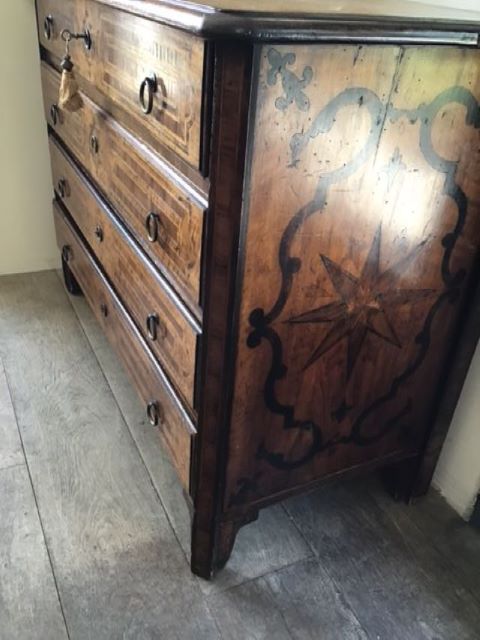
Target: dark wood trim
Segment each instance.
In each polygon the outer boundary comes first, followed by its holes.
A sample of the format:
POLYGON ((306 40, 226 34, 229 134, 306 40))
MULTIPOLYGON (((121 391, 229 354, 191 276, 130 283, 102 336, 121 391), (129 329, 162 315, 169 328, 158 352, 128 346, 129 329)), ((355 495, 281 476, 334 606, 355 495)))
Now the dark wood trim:
POLYGON ((377 471, 383 471, 385 467, 389 467, 398 463, 406 464, 419 458, 416 454, 407 455, 403 452, 389 455, 381 459, 372 460, 367 463, 362 463, 357 465, 316 479, 312 481, 294 486, 270 495, 266 497, 251 501, 246 506, 234 506, 228 509, 222 516, 225 520, 239 518, 242 513, 262 509, 276 503, 298 495, 306 494, 335 482, 346 480, 358 477, 364 477, 370 473, 377 471))
POLYGON ((192 570, 198 575, 208 579, 225 561, 223 550, 229 546, 224 536, 231 535, 235 528, 219 526, 223 499, 226 454, 233 381, 232 362, 234 358, 233 321, 238 245, 242 205, 243 181, 252 67, 252 47, 233 42, 223 42, 216 47, 215 64, 213 135, 211 168, 212 182, 211 205, 207 217, 207 247, 205 267, 209 275, 208 287, 205 293, 204 324, 204 341, 209 344, 209 349, 202 352, 201 375, 203 392, 199 408, 199 431, 195 445, 195 477, 193 483, 195 512, 192 531, 192 570))
POLYGON ((480 338, 480 256, 477 256, 477 263, 470 277, 470 287, 462 314, 462 320, 456 328, 456 332, 450 342, 450 352, 442 369, 446 372, 445 378, 438 389, 431 422, 423 447, 415 459, 395 464, 390 468, 385 470, 384 477, 386 488, 395 499, 409 502, 426 494, 430 486, 440 454, 453 418, 471 362, 480 338))
POLYGON ((232 552, 235 542, 236 536, 240 529, 240 528, 257 520, 259 513, 257 509, 253 511, 249 511, 235 519, 230 518, 230 519, 221 521, 219 525, 218 547, 216 551, 216 563, 215 568, 217 571, 222 569, 228 561, 232 552))
POLYGON ((466 297, 466 304, 462 315, 463 319, 451 344, 451 353, 444 369, 448 374, 438 393, 438 399, 435 415, 432 421, 432 427, 429 433, 420 457, 420 462, 411 492, 411 498, 425 494, 429 487, 463 387, 471 362, 480 338, 480 256, 477 256, 477 263, 470 276, 470 289, 466 297))
POLYGON ((203 90, 201 120, 202 124, 200 146, 200 172, 206 178, 208 177, 212 126, 212 103, 213 94, 212 90, 215 52, 215 47, 214 42, 207 41, 205 44, 204 69, 203 74, 203 90))
POLYGON ((387 43, 404 44, 441 44, 479 46, 480 22, 429 18, 412 18, 383 16, 379 13, 375 16, 348 14, 315 14, 250 12, 214 10, 206 5, 182 2, 177 0, 166 0, 162 2, 129 0, 95 0, 100 3, 112 6, 133 14, 145 17, 208 38, 232 38, 252 41, 289 40, 300 42, 311 41, 387 43))

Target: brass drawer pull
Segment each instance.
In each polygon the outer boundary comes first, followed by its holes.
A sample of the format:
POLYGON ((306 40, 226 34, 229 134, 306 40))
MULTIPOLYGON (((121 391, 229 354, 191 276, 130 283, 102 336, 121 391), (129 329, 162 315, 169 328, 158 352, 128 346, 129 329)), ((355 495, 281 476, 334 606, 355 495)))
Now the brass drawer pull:
POLYGON ((163 420, 163 414, 160 406, 158 402, 152 401, 147 404, 147 416, 151 425, 157 427, 163 420))
POLYGON ((159 323, 159 316, 155 313, 151 313, 153 314, 148 315, 146 322, 148 336, 152 341, 156 341, 158 336, 158 331, 157 331, 159 323))
POLYGON ((54 21, 53 16, 49 14, 49 15, 45 16, 44 23, 44 33, 45 37, 47 40, 51 40, 53 32, 54 21))
POLYGON ((150 114, 153 108, 153 103, 154 95, 157 91, 158 87, 157 79, 155 73, 150 76, 145 77, 140 86, 139 95, 139 100, 143 113, 147 115, 150 114))
POLYGON ((102 228, 99 226, 101 225, 97 225, 95 229, 94 233, 96 237, 99 242, 103 242, 104 238, 104 234, 102 228))
POLYGON ((50 108, 50 117, 54 126, 58 125, 59 119, 59 109, 57 104, 52 104, 50 108))
POLYGON ((145 224, 149 241, 153 243, 157 241, 159 236, 159 228, 161 225, 161 223, 159 215, 151 211, 147 216, 145 224))
POLYGON ((63 178, 60 178, 58 182, 57 189, 59 194, 62 199, 68 197, 69 193, 68 185, 67 181, 63 178))
POLYGON ((97 154, 99 150, 99 145, 98 138, 94 135, 92 135, 90 139, 90 148, 93 154, 97 154))

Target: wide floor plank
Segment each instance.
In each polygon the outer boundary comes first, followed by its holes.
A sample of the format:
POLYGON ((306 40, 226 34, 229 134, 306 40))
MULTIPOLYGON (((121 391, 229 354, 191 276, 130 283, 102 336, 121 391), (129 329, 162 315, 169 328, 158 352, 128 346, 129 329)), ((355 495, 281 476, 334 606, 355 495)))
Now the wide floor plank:
POLYGON ((291 640, 292 637, 285 622, 281 611, 277 606, 270 590, 260 578, 252 582, 219 593, 210 599, 209 606, 212 613, 215 617, 218 625, 221 630, 223 640, 291 640))
POLYGON ((319 561, 331 577, 369 636, 394 640, 429 640, 436 639, 474 640, 479 637, 480 621, 480 609, 477 602, 449 569, 449 564, 428 541, 416 536, 405 535, 371 497, 367 488, 356 482, 325 488, 305 497, 291 499, 287 505, 288 510, 318 554, 319 561))
POLYGON ((0 462, 0 469, 11 467, 20 464, 24 463, 24 458, 16 420, 5 373, 3 363, 0 358, 0 462))
POLYGON ((388 515, 405 537, 412 541, 418 540, 420 536, 437 550, 449 567, 449 573, 453 573, 458 581, 474 595, 480 609, 480 532, 466 522, 452 509, 435 489, 431 488, 428 495, 418 499, 414 504, 407 506, 393 501, 379 488, 377 484, 371 483, 371 492, 376 502, 388 515))
POLYGON ((3 278, 0 282, 0 354, 8 371, 11 393, 34 485, 71 638, 98 640, 116 638, 218 638, 217 629, 173 534, 146 470, 99 366, 55 273, 3 278))
POLYGON ((297 563, 268 575, 263 578, 209 598, 209 605, 221 630, 228 629, 228 639, 290 637, 295 640, 369 640, 351 609, 328 575, 315 558, 297 563))
POLYGON ((356 616, 343 597, 342 592, 338 590, 332 580, 316 559, 304 562, 299 563, 265 577, 264 581, 269 587, 277 606, 281 609, 283 617, 294 640, 339 640, 368 640, 367 636, 356 616))
POLYGON ((35 640, 46 637, 50 640, 67 640, 68 637, 59 602, 31 486, 26 467, 21 465, 12 468, 0 470, 0 625, 0 638, 7 640, 35 640))

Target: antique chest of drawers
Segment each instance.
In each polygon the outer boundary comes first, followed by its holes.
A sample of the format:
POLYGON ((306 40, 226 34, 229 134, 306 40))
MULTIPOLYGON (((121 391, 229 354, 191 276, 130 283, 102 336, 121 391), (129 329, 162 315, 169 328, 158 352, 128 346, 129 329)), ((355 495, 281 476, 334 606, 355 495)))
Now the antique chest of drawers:
POLYGON ((480 16, 391 0, 379 3, 304 0, 291 7, 280 1, 214 0, 206 5, 177 0, 36 0, 45 114, 48 125, 54 193, 54 218, 66 285, 71 294, 83 293, 138 389, 148 418, 171 457, 192 513, 192 570, 207 579, 228 560, 238 528, 255 518, 260 508, 337 475, 379 468, 394 496, 407 500, 426 492, 480 331, 480 16), (80 99, 74 108, 60 105, 59 96, 66 36, 80 99))

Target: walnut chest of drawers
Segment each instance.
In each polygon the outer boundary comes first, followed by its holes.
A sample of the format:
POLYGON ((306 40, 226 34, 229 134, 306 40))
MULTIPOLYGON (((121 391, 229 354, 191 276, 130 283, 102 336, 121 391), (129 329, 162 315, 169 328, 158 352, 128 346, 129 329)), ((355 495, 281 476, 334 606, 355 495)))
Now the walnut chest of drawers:
POLYGON ((83 293, 137 388, 148 418, 170 456, 192 512, 192 570, 207 579, 228 560, 238 528, 254 519, 260 508, 338 475, 379 468, 395 497, 407 500, 426 492, 480 331, 479 272, 480 226, 480 76, 479 23, 474 16, 390 0, 384 3, 360 2, 302 1, 293 9, 283 3, 216 0, 206 5, 172 0, 37 0, 42 82, 55 195, 54 218, 66 285, 71 294, 83 293), (74 35, 69 48, 82 105, 73 110, 58 105, 66 32, 74 35))

